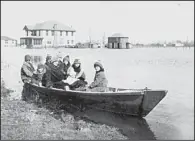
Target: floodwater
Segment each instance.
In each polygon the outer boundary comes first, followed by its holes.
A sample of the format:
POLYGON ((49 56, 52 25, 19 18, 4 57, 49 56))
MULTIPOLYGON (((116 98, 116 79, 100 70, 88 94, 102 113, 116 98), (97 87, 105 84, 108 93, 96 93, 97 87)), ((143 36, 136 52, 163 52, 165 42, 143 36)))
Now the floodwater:
POLYGON ((93 80, 95 72, 93 66, 93 62, 100 59, 105 69, 105 73, 111 87, 126 88, 130 88, 134 89, 147 87, 151 89, 163 89, 168 90, 167 96, 152 110, 150 114, 143 119, 139 119, 128 117, 123 117, 98 111, 88 111, 85 115, 92 120, 96 122, 111 125, 119 128, 121 132, 131 139, 158 139, 162 140, 171 139, 177 140, 190 139, 194 139, 194 48, 141 48, 125 50, 99 49, 36 49, 2 48, 1 57, 1 62, 5 62, 9 65, 7 71, 1 71, 1 75, 4 79, 6 84, 10 87, 15 88, 16 92, 22 90, 22 84, 20 78, 20 68, 23 62, 24 54, 30 54, 34 56, 42 56, 42 58, 34 57, 36 63, 36 60, 44 62, 47 54, 55 55, 60 52, 63 56, 70 55, 71 63, 76 58, 81 59, 82 67, 85 71, 87 76, 87 80, 89 83, 93 80))

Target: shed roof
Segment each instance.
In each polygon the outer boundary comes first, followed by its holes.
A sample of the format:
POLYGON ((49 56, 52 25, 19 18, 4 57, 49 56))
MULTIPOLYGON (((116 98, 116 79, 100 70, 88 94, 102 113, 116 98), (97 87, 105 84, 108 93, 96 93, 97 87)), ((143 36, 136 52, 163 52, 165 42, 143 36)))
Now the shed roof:
POLYGON ((34 26, 30 25, 25 25, 24 29, 33 30, 54 30, 54 25, 56 25, 55 30, 68 31, 75 31, 73 32, 77 31, 71 27, 65 25, 56 21, 46 21, 44 22, 35 24, 34 26))
POLYGON ((1 36, 1 40, 17 40, 6 36, 1 36))
POLYGON ((126 37, 128 36, 124 36, 124 35, 120 33, 116 33, 111 36, 112 37, 126 37))

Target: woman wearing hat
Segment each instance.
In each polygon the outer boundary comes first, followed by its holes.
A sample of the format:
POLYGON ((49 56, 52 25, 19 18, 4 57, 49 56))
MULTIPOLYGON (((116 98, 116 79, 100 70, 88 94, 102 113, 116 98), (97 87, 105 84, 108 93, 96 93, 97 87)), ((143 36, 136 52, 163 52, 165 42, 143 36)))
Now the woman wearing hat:
POLYGON ((47 64, 51 63, 52 59, 52 56, 49 54, 47 54, 45 65, 49 65, 47 64))
POLYGON ((75 76, 76 79, 83 80, 84 81, 86 77, 84 72, 81 68, 81 63, 79 59, 75 59, 73 64, 72 67, 75 73, 76 73, 75 76))
POLYGON ((75 78, 78 80, 76 81, 72 84, 70 85, 70 89, 75 90, 82 90, 83 87, 84 89, 87 84, 86 80, 85 82, 86 77, 84 72, 81 68, 81 63, 79 59, 75 59, 73 64, 72 67, 75 73, 74 79, 75 78))
POLYGON ((96 62, 94 63, 94 67, 96 71, 96 73, 94 78, 94 82, 91 83, 89 87, 89 90, 92 91, 100 92, 104 92, 106 91, 108 82, 105 76, 104 69, 101 63, 100 62, 96 62))
POLYGON ((35 70, 31 62, 31 56, 29 55, 25 55, 24 60, 24 62, 21 69, 21 78, 24 83, 30 83, 31 81, 31 77, 32 79, 33 74, 35 71, 35 70))
POLYGON ((67 77, 71 75, 71 71, 72 67, 70 63, 70 59, 68 54, 67 56, 63 58, 63 64, 62 69, 64 70, 62 70, 65 76, 65 79, 67 79, 67 77))

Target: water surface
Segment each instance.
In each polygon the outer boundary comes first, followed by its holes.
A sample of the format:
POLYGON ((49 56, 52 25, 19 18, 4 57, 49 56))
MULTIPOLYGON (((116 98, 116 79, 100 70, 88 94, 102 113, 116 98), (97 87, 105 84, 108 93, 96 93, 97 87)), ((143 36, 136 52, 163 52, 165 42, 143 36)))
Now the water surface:
POLYGON ((126 118, 121 118, 114 116, 113 120, 116 122, 111 122, 112 120, 105 121, 106 117, 113 117, 109 115, 103 115, 98 112, 91 117, 94 121, 94 116, 97 116, 96 121, 116 126, 130 138, 135 139, 162 139, 160 140, 169 139, 194 139, 194 49, 185 49, 181 48, 177 49, 173 48, 144 48, 124 50, 100 49, 48 49, 50 50, 42 49, 30 49, 32 50, 24 49, 12 49, 15 53, 15 57, 11 57, 7 55, 10 51, 9 47, 8 49, 2 49, 3 53, 1 57, 2 59, 10 64, 11 70, 2 73, 2 75, 7 75, 8 84, 13 87, 19 87, 20 75, 20 68, 23 62, 24 55, 28 53, 35 56, 42 56, 42 60, 35 57, 38 61, 44 62, 47 54, 55 55, 59 52, 64 55, 70 55, 71 63, 76 58, 81 59, 82 67, 85 71, 87 76, 87 80, 90 84, 93 80, 95 73, 93 66, 94 61, 101 60, 105 70, 105 72, 109 82, 109 86, 121 88, 143 88, 147 87, 151 89, 163 89, 168 90, 168 94, 150 114, 143 120, 133 119, 125 117, 126 118), (10 82, 9 80, 14 78, 15 81, 10 82))

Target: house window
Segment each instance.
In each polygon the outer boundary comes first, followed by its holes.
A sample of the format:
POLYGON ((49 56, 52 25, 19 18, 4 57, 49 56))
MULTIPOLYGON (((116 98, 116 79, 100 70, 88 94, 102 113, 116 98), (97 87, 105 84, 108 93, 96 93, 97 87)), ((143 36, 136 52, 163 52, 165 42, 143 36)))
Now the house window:
POLYGON ((39 36, 41 36, 41 31, 39 29, 39 36))
POLYGON ((8 40, 5 40, 5 44, 8 44, 8 40))
POLYGON ((34 42, 35 45, 40 45, 41 44, 41 40, 39 39, 35 39, 34 42))
POLYGON ((68 36, 68 32, 66 30, 66 36, 68 36))
POLYGON ((54 36, 54 31, 52 31, 52 36, 54 36))
POLYGON ((73 45, 74 41, 74 40, 72 40, 71 42, 73 45))
POLYGON ((69 44, 69 40, 67 40, 67 44, 69 44))
POLYGON ((47 44, 51 44, 51 41, 47 41, 47 44))
POLYGON ((72 31, 72 35, 73 37, 73 33, 72 31))
POLYGON ((36 36, 36 31, 34 31, 34 36, 36 36))
POLYGON ((60 31, 60 36, 62 36, 62 31, 60 31))
POLYGON ((46 36, 48 36, 48 31, 46 31, 46 36))

